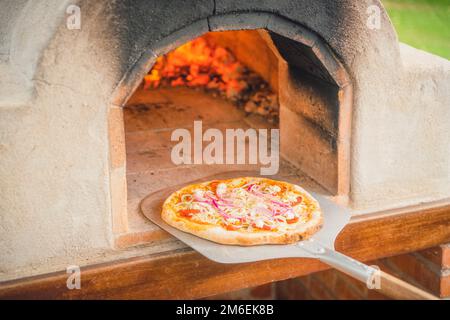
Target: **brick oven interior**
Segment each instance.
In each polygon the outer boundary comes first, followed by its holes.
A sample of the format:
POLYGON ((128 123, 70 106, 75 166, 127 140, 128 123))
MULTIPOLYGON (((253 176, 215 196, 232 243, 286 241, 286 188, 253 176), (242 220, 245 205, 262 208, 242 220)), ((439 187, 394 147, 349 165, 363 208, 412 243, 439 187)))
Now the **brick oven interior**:
MULTIPOLYGON (((218 128, 225 138, 225 129, 272 129, 277 128, 281 129, 281 157, 277 178, 303 184, 311 190, 330 195, 336 194, 336 190, 330 181, 336 174, 332 165, 321 167, 324 171, 315 179, 308 173, 308 167, 314 172, 315 168, 308 162, 317 159, 323 151, 333 154, 336 148, 337 112, 338 105, 337 96, 338 89, 320 67, 312 64, 313 59, 305 54, 303 64, 309 68, 292 65, 285 67, 288 80, 282 78, 279 74, 289 56, 283 57, 277 51, 268 33, 262 30, 241 30, 237 31, 211 32, 201 37, 211 45, 225 49, 240 65, 265 82, 263 88, 244 101, 235 102, 225 94, 221 95, 216 91, 207 90, 203 87, 190 87, 186 85, 161 85, 154 87, 154 82, 145 79, 152 76, 152 69, 124 106, 124 126, 125 132, 128 223, 127 235, 118 236, 117 246, 124 247, 158 239, 159 229, 142 215, 139 206, 143 198, 152 193, 162 189, 188 183, 211 176, 218 177, 246 175, 259 176, 261 164, 202 164, 176 165, 171 159, 171 150, 178 141, 171 141, 171 133, 178 128, 188 129, 193 136, 193 121, 202 121, 203 132, 209 128, 218 128), (283 104, 288 99, 298 99, 302 108, 302 120, 306 123, 289 123, 283 104), (315 143, 325 141, 325 149, 311 150, 308 146, 298 142, 295 137, 298 132, 305 134, 305 139, 309 139, 307 143, 315 143), (294 96, 287 90, 280 95, 279 85, 280 81, 298 86, 294 96), (297 145, 294 159, 287 159, 284 153, 286 149, 288 158, 291 144, 297 145), (305 126, 313 130, 301 130, 297 126, 305 126), (266 102, 268 93, 273 101, 266 102), (263 100, 251 98, 263 95, 263 100), (331 121, 325 118, 331 114, 331 121)), ((275 39, 290 52, 296 48, 289 48, 289 43, 280 38, 275 39)), ((245 82, 252 77, 239 76, 245 82)), ((246 143, 248 149, 249 139, 246 143)))

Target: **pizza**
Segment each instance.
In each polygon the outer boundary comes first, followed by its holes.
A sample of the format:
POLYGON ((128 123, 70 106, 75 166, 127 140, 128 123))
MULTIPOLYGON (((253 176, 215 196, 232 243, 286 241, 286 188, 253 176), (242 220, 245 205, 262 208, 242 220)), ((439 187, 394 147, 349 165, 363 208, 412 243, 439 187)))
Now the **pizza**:
POLYGON ((170 225, 178 229, 221 244, 240 245, 283 244, 291 243, 306 239, 316 232, 321 228, 323 219, 319 203, 307 192, 299 186, 285 182, 265 178, 246 177, 226 180, 215 180, 186 186, 170 195, 163 204, 162 219, 170 225))

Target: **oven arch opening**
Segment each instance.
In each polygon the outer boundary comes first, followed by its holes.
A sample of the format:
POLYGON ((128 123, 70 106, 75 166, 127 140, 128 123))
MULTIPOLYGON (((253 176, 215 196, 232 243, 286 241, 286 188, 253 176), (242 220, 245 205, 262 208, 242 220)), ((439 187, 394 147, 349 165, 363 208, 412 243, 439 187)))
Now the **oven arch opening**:
MULTIPOLYGON (((280 154, 282 158, 309 176, 340 203, 347 204, 350 187, 350 157, 352 90, 351 81, 344 66, 321 38, 307 29, 277 16, 272 16, 268 24, 266 13, 263 18, 240 24, 228 23, 226 15, 220 24, 208 24, 212 33, 231 32, 256 32, 261 38, 277 59, 277 91, 279 102, 280 154)), ((114 135, 110 135, 111 153, 111 186, 113 221, 113 231, 117 247, 125 247, 157 240, 164 236, 162 232, 151 227, 149 232, 135 229, 141 222, 132 212, 139 209, 138 205, 143 196, 141 191, 132 190, 132 178, 127 169, 130 165, 126 149, 127 142, 124 123, 124 107, 133 99, 133 95, 138 89, 144 76, 151 70, 157 58, 192 40, 205 34, 204 30, 198 30, 199 21, 174 33, 158 42, 156 46, 144 52, 134 66, 124 74, 112 97, 109 126, 114 135)))

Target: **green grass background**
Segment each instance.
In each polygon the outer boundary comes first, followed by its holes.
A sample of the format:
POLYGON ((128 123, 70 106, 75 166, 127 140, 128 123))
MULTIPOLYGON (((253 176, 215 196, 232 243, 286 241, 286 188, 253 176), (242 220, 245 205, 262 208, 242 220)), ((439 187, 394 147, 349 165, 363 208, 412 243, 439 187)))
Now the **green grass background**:
POLYGON ((410 45, 416 48, 430 52, 450 60, 450 0, 382 0, 383 3, 397 31, 400 41, 410 45))

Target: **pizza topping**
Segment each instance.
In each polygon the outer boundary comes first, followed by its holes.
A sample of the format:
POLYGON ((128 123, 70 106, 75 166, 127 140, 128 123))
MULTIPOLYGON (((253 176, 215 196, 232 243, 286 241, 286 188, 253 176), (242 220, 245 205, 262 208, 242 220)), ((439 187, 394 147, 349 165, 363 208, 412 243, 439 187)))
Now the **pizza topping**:
POLYGON ((194 209, 182 209, 184 210, 179 210, 179 214, 180 212, 181 216, 186 217, 192 217, 194 213, 195 214, 200 212, 200 210, 194 209))
POLYGON ((222 197, 225 193, 227 189, 227 185, 224 183, 220 183, 219 185, 218 183, 216 190, 216 194, 220 197, 222 197))
POLYGON ((295 217, 291 219, 287 219, 286 222, 286 223, 291 224, 295 223, 299 221, 299 217, 295 217))
POLYGON ((204 190, 196 189, 198 190, 194 190, 194 197, 196 200, 200 200, 204 199, 204 194, 205 194, 204 190))
POLYGON ((188 202, 192 201, 193 198, 192 195, 188 194, 182 194, 180 198, 182 202, 188 202))
POLYGON ((264 226, 264 221, 261 219, 257 219, 256 221, 255 219, 254 225, 259 228, 263 228, 264 226))
POLYGON ((293 211, 291 210, 289 210, 286 214, 286 216, 285 214, 286 219, 290 220, 295 218, 295 215, 293 211))
POLYGON ((276 194, 280 192, 281 190, 281 188, 279 186, 275 185, 271 185, 267 187, 266 186, 265 190, 267 193, 272 194, 276 194))
POLYGON ((240 220, 235 218, 228 218, 226 221, 229 223, 235 224, 240 222, 240 220))
POLYGON ((236 231, 240 229, 242 227, 240 226, 230 224, 226 224, 225 227, 227 230, 232 231, 236 231))
POLYGON ((296 200, 290 204, 293 206, 297 205, 301 203, 302 203, 303 198, 301 196, 297 196, 296 200))
POLYGON ((181 217, 187 217, 197 222, 224 226, 226 230, 239 230, 250 231, 254 228, 261 230, 272 231, 282 229, 295 228, 296 223, 305 219, 310 208, 304 203, 301 193, 297 189, 284 186, 279 186, 274 183, 266 183, 259 181, 251 180, 246 183, 234 184, 228 184, 219 181, 215 181, 201 185, 190 194, 181 194, 179 202, 175 205, 181 217))

